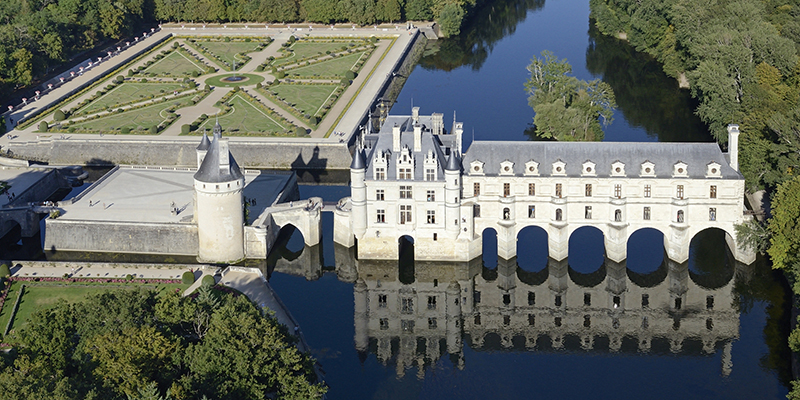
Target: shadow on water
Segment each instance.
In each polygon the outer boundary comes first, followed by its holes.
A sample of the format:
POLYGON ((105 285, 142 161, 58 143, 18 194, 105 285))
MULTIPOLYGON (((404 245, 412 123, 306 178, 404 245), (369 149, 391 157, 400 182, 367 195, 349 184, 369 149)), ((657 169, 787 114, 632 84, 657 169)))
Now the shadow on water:
POLYGON ((644 128, 648 136, 661 142, 706 142, 713 141, 706 127, 694 113, 698 103, 691 97, 689 91, 680 89, 677 80, 666 75, 657 61, 646 54, 638 52, 625 41, 602 35, 595 26, 595 21, 590 19, 589 42, 586 52, 586 67, 592 74, 601 76, 602 80, 609 84, 614 91, 618 108, 630 125, 644 128))

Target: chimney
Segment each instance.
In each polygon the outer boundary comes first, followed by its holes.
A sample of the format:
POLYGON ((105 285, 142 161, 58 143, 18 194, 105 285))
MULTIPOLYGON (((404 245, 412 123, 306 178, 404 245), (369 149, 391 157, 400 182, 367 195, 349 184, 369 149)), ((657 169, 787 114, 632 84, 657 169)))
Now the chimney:
POLYGON ((422 151, 421 147, 421 143, 422 127, 420 124, 415 124, 414 127, 414 152, 420 152, 422 151))
POLYGON ((227 138, 225 139, 219 139, 219 164, 220 170, 228 170, 230 166, 229 160, 230 160, 229 148, 229 144, 227 138))
POLYGON ((729 161, 730 165, 734 170, 739 171, 738 158, 738 146, 739 126, 736 124, 730 124, 727 126, 728 136, 728 149, 729 161))
POLYGON ((455 123, 454 124, 454 132, 453 132, 456 136, 456 150, 459 157, 462 153, 462 145, 463 127, 463 123, 459 122, 455 123))
POLYGON ((419 107, 413 107, 412 110, 412 120, 415 125, 419 123, 419 107))
POLYGON ((433 113, 432 116, 432 133, 436 135, 442 135, 444 126, 443 119, 443 114, 439 113, 433 113))
POLYGON ((401 129, 399 125, 395 124, 392 129, 393 141, 393 152, 398 153, 401 149, 401 144, 400 140, 401 136, 401 129))

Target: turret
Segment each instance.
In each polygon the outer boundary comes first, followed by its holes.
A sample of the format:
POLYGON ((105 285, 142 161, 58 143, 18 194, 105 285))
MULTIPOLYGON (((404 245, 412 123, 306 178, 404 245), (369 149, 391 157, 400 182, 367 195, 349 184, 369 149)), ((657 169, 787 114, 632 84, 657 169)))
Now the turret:
POLYGON ((461 164, 457 155, 452 151, 445 168, 445 220, 446 230, 449 236, 455 237, 459 234, 460 226, 460 212, 461 164))
POLYGON ((199 261, 208 262, 217 262, 222 263, 238 261, 244 258, 244 230, 243 201, 244 176, 229 150, 227 139, 221 138, 221 128, 218 123, 203 160, 194 176, 195 202, 195 216, 198 232, 199 261))
POLYGON ((206 133, 204 132, 200 143, 196 149, 197 159, 197 168, 199 169, 202 163, 204 158, 206 155, 211 143, 206 133))
POLYGON ((728 136, 728 149, 729 161, 731 168, 737 171, 739 170, 738 163, 738 146, 739 126, 736 124, 730 124, 727 126, 728 136))
POLYGON ((364 154, 362 150, 357 150, 354 155, 350 168, 351 172, 351 209, 353 225, 353 232, 358 239, 365 234, 367 225, 366 194, 366 186, 365 182, 366 164, 364 154))

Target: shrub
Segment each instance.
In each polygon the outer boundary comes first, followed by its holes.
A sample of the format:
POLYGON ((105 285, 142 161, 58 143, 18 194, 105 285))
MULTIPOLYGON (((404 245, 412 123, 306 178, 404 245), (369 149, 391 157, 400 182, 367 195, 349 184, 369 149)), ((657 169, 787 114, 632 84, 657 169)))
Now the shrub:
POLYGON ((122 134, 129 134, 131 130, 129 127, 124 127, 120 129, 120 130, 122 134))
POLYGON ((66 119, 66 115, 63 110, 58 109, 60 110, 56 110, 54 114, 54 120, 57 121, 62 121, 66 119))
POLYGON ((157 134, 158 132, 158 127, 154 125, 149 128, 149 133, 152 134, 157 134))
POLYGON ((50 212, 49 217, 51 219, 57 219, 59 216, 60 218, 60 211, 58 210, 54 210, 50 212))
POLYGON ((40 132, 45 132, 48 130, 49 126, 47 122, 45 121, 41 121, 38 128, 40 132))
POLYGON ((211 89, 210 85, 206 84, 205 83, 204 90, 204 91, 209 92, 211 89))
POLYGON ((67 133, 74 133, 76 129, 73 127, 69 127, 67 131, 69 132, 67 133))
POLYGON ((191 285, 195 280, 194 273, 190 271, 187 271, 182 274, 182 278, 181 279, 183 284, 187 285, 191 285))
POLYGON ((214 286, 216 283, 214 276, 210 275, 204 275, 202 279, 201 284, 203 286, 214 286))
POLYGON ((8 265, 8 264, 3 263, 5 264, 0 265, 0 278, 6 278, 11 275, 10 269, 8 265))
POLYGON ((185 124, 181 126, 181 132, 182 134, 186 134, 190 133, 191 129, 191 127, 189 124, 185 124))
POLYGON ((134 276, 130 274, 127 274, 125 277, 126 280, 132 281, 134 278, 134 276))
POLYGON ((128 77, 132 77, 134 75, 134 71, 131 69, 129 69, 127 75, 128 77))
POLYGON ((191 75, 194 77, 198 77, 200 76, 200 72, 196 70, 192 71, 191 75))
POLYGON ((300 127, 296 127, 295 130, 295 134, 298 136, 303 136, 306 134, 306 130, 304 128, 300 127))
POLYGON ((275 75, 277 77, 275 78, 281 79, 285 78, 286 74, 284 71, 277 71, 275 75))
POLYGON ((115 78, 116 83, 122 83, 124 81, 124 77, 121 75, 120 75, 115 78))
POLYGON ((349 80, 351 80, 355 79, 356 75, 355 71, 349 70, 345 73, 345 77, 349 80))
POLYGON ((230 42, 231 40, 231 38, 226 36, 224 39, 225 42, 230 42))

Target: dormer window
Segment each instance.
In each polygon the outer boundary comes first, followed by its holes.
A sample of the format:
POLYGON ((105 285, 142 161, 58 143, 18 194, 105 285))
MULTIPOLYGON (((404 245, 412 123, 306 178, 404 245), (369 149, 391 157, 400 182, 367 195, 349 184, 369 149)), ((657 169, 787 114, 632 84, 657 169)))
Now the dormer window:
POLYGON ((582 164, 582 171, 581 175, 584 176, 596 176, 596 164, 588 160, 582 164))
POLYGON ((525 169, 524 174, 530 176, 538 176, 539 174, 538 168, 539 164, 538 162, 531 160, 525 163, 525 169))
POLYGON ((721 165, 715 162, 710 162, 712 163, 707 164, 707 168, 706 175, 707 178, 721 178, 721 165))
POLYGON ((647 177, 655 177, 655 164, 649 161, 645 161, 645 162, 641 164, 640 176, 647 177))
POLYGON ((500 175, 514 175, 514 163, 508 160, 506 160, 500 163, 500 175))
POLYGON ((566 163, 565 163, 559 159, 559 160, 553 163, 552 166, 552 175, 557 176, 565 176, 566 174, 566 163))
POLYGON ((484 163, 480 161, 476 160, 472 162, 471 161, 469 172, 470 170, 470 174, 477 175, 483 175, 484 173, 484 163))
POLYGON ((673 165, 673 176, 678 177, 688 177, 688 165, 685 163, 680 161, 673 165))
POLYGON ((625 176, 625 164, 620 161, 614 161, 616 162, 612 163, 610 176, 625 176))

